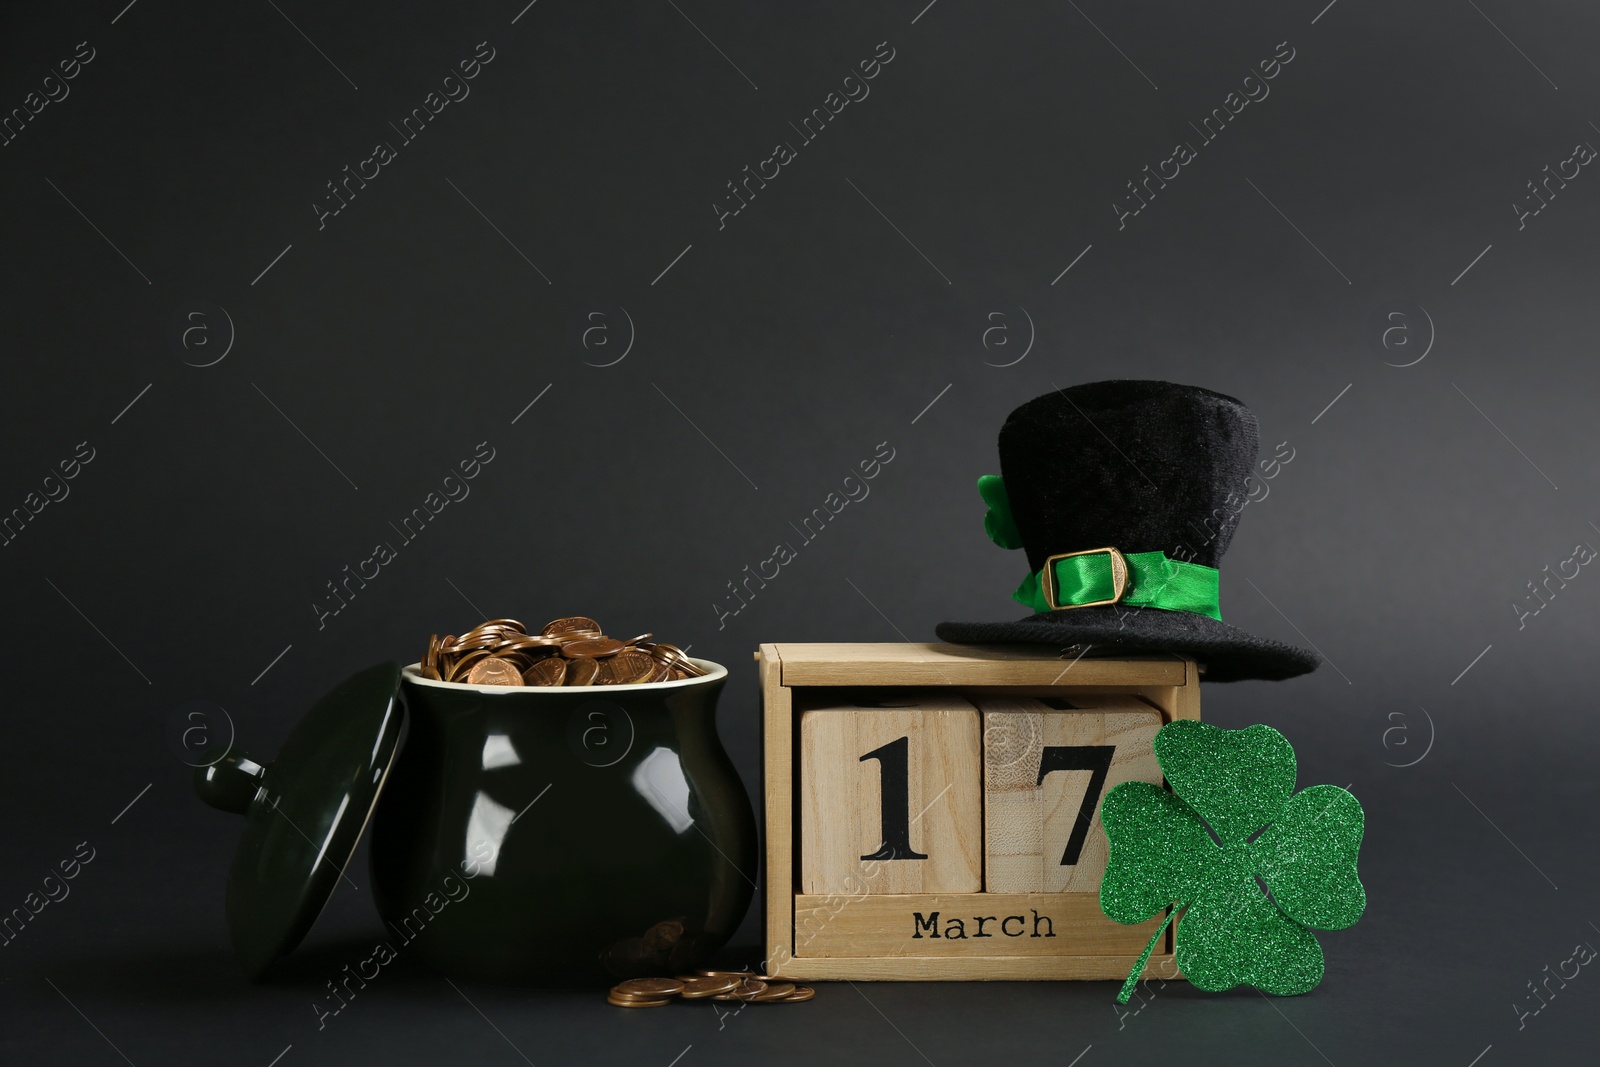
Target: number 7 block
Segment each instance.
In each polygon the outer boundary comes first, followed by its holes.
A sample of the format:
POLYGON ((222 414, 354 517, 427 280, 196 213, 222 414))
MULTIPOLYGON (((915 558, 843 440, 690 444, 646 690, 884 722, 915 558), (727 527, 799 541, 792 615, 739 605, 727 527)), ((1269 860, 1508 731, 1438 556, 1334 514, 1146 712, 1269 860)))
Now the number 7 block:
POLYGON ((973 705, 953 693, 923 692, 901 699, 856 703, 825 699, 800 711, 801 887, 806 894, 903 894, 980 891, 982 879, 982 779, 979 716, 973 705))
POLYGON ((985 698, 977 701, 984 720, 985 891, 993 892, 1098 892, 1107 860, 1107 843, 1099 821, 1099 802, 1114 784, 1135 780, 1159 784, 1163 779, 1151 745, 1162 720, 1158 710, 1132 696, 1075 696, 1071 702, 1056 698, 985 698))

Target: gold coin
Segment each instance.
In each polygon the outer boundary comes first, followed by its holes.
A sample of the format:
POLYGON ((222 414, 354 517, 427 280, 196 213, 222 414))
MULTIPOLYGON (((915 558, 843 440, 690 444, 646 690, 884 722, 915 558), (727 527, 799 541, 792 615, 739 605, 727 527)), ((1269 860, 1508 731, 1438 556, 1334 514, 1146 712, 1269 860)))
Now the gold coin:
POLYGON ((685 652, 676 646, 665 643, 658 643, 651 648, 650 653, 658 662, 674 671, 676 678, 701 675, 705 672, 690 662, 685 652))
POLYGON ((482 659, 474 665, 468 673, 466 679, 469 684, 501 686, 519 686, 523 683, 521 671, 510 661, 500 658, 482 659))
POLYGON ((535 636, 523 634, 509 634, 503 636, 496 648, 501 649, 524 650, 526 651, 556 649, 560 646, 554 639, 542 636, 535 636))
POLYGON ((471 667, 478 662, 489 657, 489 652, 480 649, 465 654, 455 659, 448 673, 443 676, 445 681, 463 682, 471 667))
POLYGON ((709 673, 692 662, 684 650, 668 643, 652 643, 653 633, 643 633, 623 641, 605 635, 594 618, 583 616, 570 616, 551 620, 537 633, 530 634, 520 620, 505 618, 488 619, 461 634, 431 635, 416 672, 423 677, 451 682, 483 685, 576 686, 642 684, 681 680, 709 673), (545 658, 556 662, 541 666, 545 658))
POLYGON ((618 1000, 631 1001, 647 1001, 661 999, 670 999, 671 994, 644 994, 619 992, 616 988, 612 988, 608 995, 618 1000))
POLYGON ((748 1002, 753 1001, 767 990, 768 986, 766 982, 754 977, 746 976, 741 978, 735 989, 727 993, 715 995, 709 999, 724 1001, 736 1000, 748 1002))
POLYGON ((615 1006, 627 1008, 650 1008, 664 1006, 670 1002, 670 998, 640 999, 623 998, 608 994, 607 1003, 615 1006))
POLYGON ((740 979, 730 976, 695 976, 683 979, 683 988, 680 994, 685 1000, 711 997, 732 992, 739 986, 740 979))
POLYGON ((635 677, 635 684, 642 683, 649 683, 670 680, 670 671, 643 654, 630 652, 621 654, 613 660, 630 659, 635 656, 639 656, 639 672, 635 677))
POLYGON ((625 650, 602 661, 598 679, 599 684, 633 684, 651 681, 655 672, 659 667, 652 658, 643 653, 631 650, 625 650))
POLYGON ((612 993, 619 996, 642 996, 651 997, 674 996, 683 990, 683 983, 675 978, 639 978, 623 981, 612 988, 612 993))
POLYGON ((607 657, 622 651, 624 647, 623 643, 612 638, 601 636, 570 641, 561 646, 561 655, 570 658, 593 657, 607 657))
POLYGON ((454 643, 446 647, 445 651, 457 653, 490 646, 498 640, 498 631, 482 631, 474 629, 454 639, 454 643))
POLYGON ((753 1002, 762 1003, 781 1001, 797 991, 795 984, 787 981, 774 981, 768 983, 763 991, 751 998, 753 1002))
POLYGON ((815 997, 815 989, 808 986, 801 985, 795 987, 794 992, 774 1003, 798 1003, 808 1001, 815 997))
POLYGON ((524 684, 532 686, 562 686, 567 670, 566 662, 558 657, 547 657, 536 662, 524 672, 523 678, 524 684))
POLYGON ((512 665, 519 676, 533 664, 535 658, 518 651, 494 651, 492 657, 512 665))
POLYGON ((595 683, 599 670, 598 660, 587 658, 568 660, 564 684, 568 686, 587 686, 595 683))
POLYGON ((598 624, 593 619, 586 617, 566 617, 551 621, 544 626, 541 632, 545 636, 553 637, 562 634, 574 632, 592 633, 597 635, 602 632, 598 624))

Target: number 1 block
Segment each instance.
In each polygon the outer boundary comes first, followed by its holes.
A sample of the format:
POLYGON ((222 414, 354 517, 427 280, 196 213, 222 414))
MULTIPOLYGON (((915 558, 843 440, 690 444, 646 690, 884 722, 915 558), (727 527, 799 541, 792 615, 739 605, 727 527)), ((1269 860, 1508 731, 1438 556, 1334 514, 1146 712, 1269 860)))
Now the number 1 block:
POLYGON ((1098 892, 1109 852, 1099 818, 1099 802, 1113 785, 1134 780, 1161 783, 1162 776, 1151 746, 1162 719, 1158 710, 1130 696, 1077 696, 1072 703, 1056 698, 1024 699, 984 698, 977 703, 984 716, 985 886, 987 892, 1098 892))
POLYGON ((918 693, 903 699, 888 698, 883 704, 818 703, 800 714, 801 818, 801 884, 803 893, 886 894, 974 892, 981 890, 982 836, 981 742, 978 712, 971 704, 952 693, 918 693))

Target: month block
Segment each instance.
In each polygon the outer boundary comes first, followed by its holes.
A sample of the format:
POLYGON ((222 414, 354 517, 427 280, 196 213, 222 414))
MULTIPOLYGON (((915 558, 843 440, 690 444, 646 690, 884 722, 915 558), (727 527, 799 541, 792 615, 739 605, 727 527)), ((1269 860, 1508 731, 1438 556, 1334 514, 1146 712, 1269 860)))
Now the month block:
POLYGON ((1124 781, 1163 781, 1151 744, 1164 719, 1157 709, 1133 696, 1076 696, 977 699, 984 722, 985 891, 996 893, 1098 893, 1109 850, 1099 819, 1100 801, 1111 787, 1124 781))
POLYGON ((977 892, 982 886, 982 763, 979 715, 972 704, 953 692, 921 691, 850 702, 824 696, 803 702, 800 709, 801 815, 801 885, 803 893, 906 894, 977 892))
POLYGON ((799 895, 795 901, 796 954, 809 957, 945 958, 1050 957, 1071 954, 1136 958, 1166 918, 1162 913, 1141 924, 1123 926, 1109 920, 1101 913, 1097 894, 1078 893, 877 895, 841 899, 827 895, 799 895))

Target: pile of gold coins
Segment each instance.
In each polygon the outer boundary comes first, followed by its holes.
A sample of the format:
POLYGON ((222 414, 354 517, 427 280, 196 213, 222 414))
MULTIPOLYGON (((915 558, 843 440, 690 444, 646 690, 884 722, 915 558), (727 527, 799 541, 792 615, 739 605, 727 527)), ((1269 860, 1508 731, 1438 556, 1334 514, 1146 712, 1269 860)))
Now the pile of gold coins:
POLYGON ((699 969, 694 974, 670 978, 643 978, 627 980, 613 987, 606 996, 608 1004, 628 1008, 663 1007, 675 998, 687 1001, 703 999, 767 1004, 798 1003, 813 999, 816 991, 811 987, 753 973, 699 969))
POLYGON ((542 687, 634 684, 672 681, 706 674, 678 646, 651 642, 649 633, 624 641, 606 636, 591 617, 568 617, 550 621, 538 633, 530 634, 521 622, 511 619, 491 619, 458 636, 431 636, 419 671, 430 679, 481 685, 542 687))

